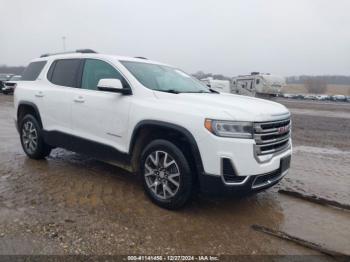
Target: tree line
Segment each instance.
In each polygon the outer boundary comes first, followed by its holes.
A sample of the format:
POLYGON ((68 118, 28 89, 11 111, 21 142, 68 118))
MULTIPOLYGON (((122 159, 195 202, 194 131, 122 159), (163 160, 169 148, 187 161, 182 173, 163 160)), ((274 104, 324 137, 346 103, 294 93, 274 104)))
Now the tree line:
POLYGON ((25 68, 24 66, 12 66, 0 65, 0 73, 9 74, 21 75, 25 68))
POLYGON ((225 76, 221 74, 204 73, 203 71, 197 71, 197 72, 192 74, 192 76, 200 80, 201 79, 211 77, 213 77, 213 79, 222 80, 227 80, 231 81, 232 77, 225 76))
POLYGON ((306 75, 302 75, 300 76, 292 76, 286 77, 286 80, 287 84, 304 84, 311 81, 312 82, 316 82, 328 84, 348 85, 350 85, 350 76, 338 75, 324 75, 314 76, 306 75))

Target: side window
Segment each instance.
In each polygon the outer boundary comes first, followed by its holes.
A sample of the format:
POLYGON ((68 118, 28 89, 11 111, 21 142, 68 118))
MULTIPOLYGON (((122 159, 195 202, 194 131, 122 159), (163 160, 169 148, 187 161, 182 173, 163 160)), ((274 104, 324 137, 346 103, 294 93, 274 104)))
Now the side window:
POLYGON ((46 61, 36 61, 38 62, 33 62, 28 65, 24 71, 22 75, 21 80, 28 81, 35 81, 41 72, 43 68, 46 64, 46 61))
POLYGON ((97 90, 97 85, 100 79, 117 79, 121 80, 122 83, 125 88, 127 84, 125 80, 119 72, 113 67, 109 64, 103 61, 95 59, 86 59, 83 72, 81 88, 86 89, 93 90, 97 90))
POLYGON ((258 85, 260 83, 260 79, 256 79, 256 84, 258 85))
POLYGON ((56 61, 52 64, 48 74, 49 80, 53 83, 57 85, 65 86, 70 87, 78 87, 79 70, 81 63, 82 59, 61 59, 63 60, 58 60, 56 61))

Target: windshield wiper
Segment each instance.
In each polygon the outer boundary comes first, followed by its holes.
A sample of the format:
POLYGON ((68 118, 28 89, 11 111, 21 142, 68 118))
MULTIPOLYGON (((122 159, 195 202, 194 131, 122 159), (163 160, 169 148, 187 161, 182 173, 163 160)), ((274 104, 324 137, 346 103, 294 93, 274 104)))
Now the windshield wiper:
POLYGON ((180 92, 176 90, 172 89, 167 89, 169 90, 156 90, 162 92, 166 92, 175 94, 184 93, 219 93, 218 91, 211 89, 208 90, 211 92, 203 91, 205 90, 194 91, 184 92, 180 92))
POLYGON ((170 90, 156 90, 158 91, 171 93, 175 94, 179 94, 179 92, 173 89, 168 89, 170 90))
POLYGON ((182 92, 185 93, 211 93, 203 90, 198 90, 200 91, 194 91, 182 92))
POLYGON ((208 89, 213 93, 216 93, 218 94, 221 93, 211 88, 208 89))

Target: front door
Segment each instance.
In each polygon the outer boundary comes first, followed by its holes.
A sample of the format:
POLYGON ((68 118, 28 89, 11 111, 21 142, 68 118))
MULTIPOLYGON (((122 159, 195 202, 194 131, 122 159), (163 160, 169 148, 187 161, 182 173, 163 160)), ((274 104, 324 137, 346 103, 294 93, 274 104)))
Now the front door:
POLYGON ((127 82, 115 67, 105 61, 97 59, 86 59, 83 68, 81 84, 81 88, 76 90, 74 98, 72 102, 72 126, 73 130, 76 135, 92 142, 96 142, 107 147, 112 147, 122 152, 127 152, 126 137, 131 98, 133 96, 117 93, 98 90, 97 85, 100 79, 119 79, 125 87, 129 87, 127 82))

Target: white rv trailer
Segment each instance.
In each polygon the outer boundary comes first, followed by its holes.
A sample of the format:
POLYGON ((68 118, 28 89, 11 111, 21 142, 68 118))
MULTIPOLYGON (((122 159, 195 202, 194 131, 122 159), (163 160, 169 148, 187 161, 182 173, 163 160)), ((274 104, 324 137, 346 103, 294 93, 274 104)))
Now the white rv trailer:
POLYGON ((199 80, 209 87, 219 92, 226 93, 231 93, 230 81, 228 80, 221 80, 213 79, 213 77, 209 77, 199 80))
POLYGON ((279 76, 268 74, 264 74, 257 72, 253 72, 249 75, 241 75, 232 79, 232 86, 233 84, 232 93, 244 95, 260 97, 273 97, 280 93, 282 88, 286 85, 285 79, 279 76))

